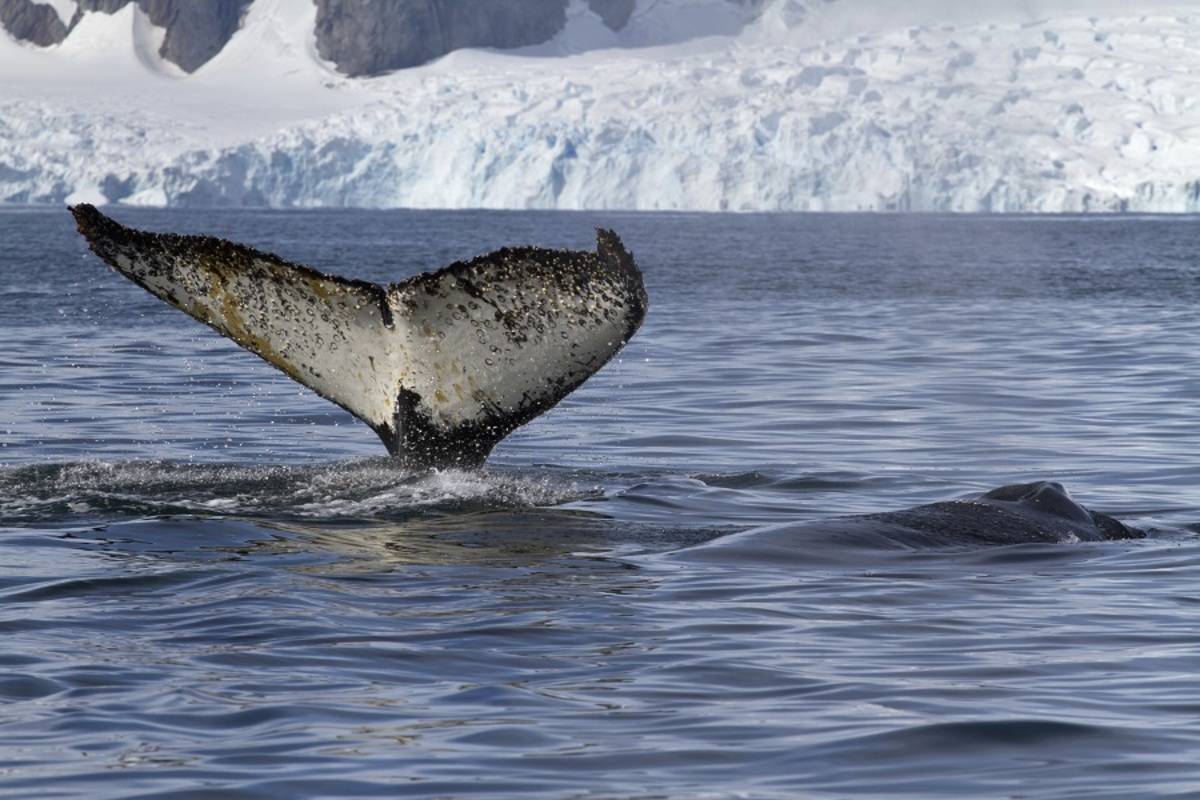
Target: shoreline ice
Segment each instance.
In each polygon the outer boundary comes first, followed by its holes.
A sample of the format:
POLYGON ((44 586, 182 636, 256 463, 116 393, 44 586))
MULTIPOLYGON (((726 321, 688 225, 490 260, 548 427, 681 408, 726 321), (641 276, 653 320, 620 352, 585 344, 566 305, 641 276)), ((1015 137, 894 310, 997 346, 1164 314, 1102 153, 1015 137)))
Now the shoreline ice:
MULTIPOLYGON (((550 44, 513 52, 457 51, 430 65, 369 79, 347 79, 317 57, 311 41, 313 9, 283 0, 257 0, 238 34, 217 57, 190 76, 155 56, 156 30, 133 5, 112 16, 92 13, 62 45, 42 50, 0 36, 0 72, 13 77, 0 88, 0 204, 117 203, 160 206, 523 208, 715 211, 1188 212, 1200 210, 1200 13, 1181 14, 1177 4, 1150 4, 1138 15, 1071 16, 911 25, 851 34, 836 14, 781 0, 740 30, 659 44, 634 30, 624 36, 649 46, 629 49, 574 7, 568 29, 550 44)), ((1063 0, 1046 11, 1088 6, 1063 0)))

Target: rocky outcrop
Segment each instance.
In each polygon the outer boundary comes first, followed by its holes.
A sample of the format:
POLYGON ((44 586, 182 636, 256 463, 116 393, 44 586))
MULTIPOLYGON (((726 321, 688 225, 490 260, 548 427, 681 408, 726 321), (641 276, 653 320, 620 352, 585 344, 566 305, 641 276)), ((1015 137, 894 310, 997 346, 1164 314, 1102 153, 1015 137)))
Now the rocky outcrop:
POLYGON ((0 0, 0 24, 16 39, 29 42, 41 46, 49 46, 61 42, 67 34, 68 29, 51 6, 35 3, 30 0, 0 0))
POLYGON ((615 31, 620 30, 627 24, 636 6, 637 0, 588 0, 588 6, 591 11, 600 17, 606 26, 615 31))
MULTIPOLYGON (((459 0, 316 0, 318 9, 316 27, 317 50, 322 57, 336 64, 341 72, 351 76, 372 75, 425 63, 457 49, 472 47, 514 48, 543 43, 564 29, 568 0, 492 0, 470 3, 459 0)), ((638 0, 588 0, 588 7, 615 31, 627 25, 638 0)))
MULTIPOLYGON (((153 24, 167 30, 160 55, 189 72, 194 71, 218 53, 238 29, 242 15, 253 0, 136 0, 153 24)), ((81 14, 77 13, 69 25, 64 25, 52 7, 27 0, 0 0, 0 23, 15 38, 44 47, 61 42, 79 21, 81 14)), ((78 0, 79 10, 115 13, 134 0, 78 0)))
MULTIPOLYGON (((244 12, 253 0, 205 0, 201 3, 194 0, 135 0, 153 24, 167 30, 160 55, 189 72, 196 70, 219 52, 237 30, 244 12)), ((114 13, 133 0, 79 0, 80 10, 114 13)))
POLYGON ((512 48, 542 43, 558 33, 565 25, 567 0, 493 0, 467 4, 459 0, 317 0, 316 40, 319 55, 336 64, 343 73, 353 76, 371 75, 424 63, 459 48, 472 47, 512 48))
MULTIPOLYGON (((471 47, 514 48, 543 43, 564 29, 568 0, 313 0, 317 5, 316 38, 318 53, 349 76, 372 75, 424 63, 457 49, 471 47)), ((236 31, 251 0, 77 0, 80 11, 115 12, 135 1, 155 25, 167 30, 160 55, 191 73, 218 53, 236 31)), ((80 12, 65 25, 50 6, 27 0, 0 0, 0 24, 18 39, 47 47, 62 41, 81 18, 80 12)), ((612 30, 621 30, 629 21, 639 0, 587 0, 588 7, 612 30)), ((748 5, 762 0, 730 0, 748 5)))

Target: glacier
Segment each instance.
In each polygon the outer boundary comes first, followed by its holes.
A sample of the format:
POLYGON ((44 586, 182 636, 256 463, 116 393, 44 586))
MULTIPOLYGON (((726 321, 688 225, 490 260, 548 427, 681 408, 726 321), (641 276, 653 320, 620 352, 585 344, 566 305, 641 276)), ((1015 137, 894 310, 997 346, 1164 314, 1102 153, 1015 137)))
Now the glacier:
POLYGON ((745 8, 717 0, 643 0, 626 30, 611 32, 580 1, 571 6, 566 30, 550 43, 514 51, 457 51, 431 64, 372 78, 346 78, 318 57, 313 43, 314 6, 295 0, 255 0, 237 34, 216 57, 189 76, 156 55, 162 35, 134 5, 115 14, 89 13, 63 44, 40 49, 0 35, 0 204, 110 203, 149 206, 595 209, 729 211, 1200 212, 1200 12, 1187 3, 1129 2, 1034 0, 1008 4, 915 0, 907 5, 868 0, 778 0, 745 8))

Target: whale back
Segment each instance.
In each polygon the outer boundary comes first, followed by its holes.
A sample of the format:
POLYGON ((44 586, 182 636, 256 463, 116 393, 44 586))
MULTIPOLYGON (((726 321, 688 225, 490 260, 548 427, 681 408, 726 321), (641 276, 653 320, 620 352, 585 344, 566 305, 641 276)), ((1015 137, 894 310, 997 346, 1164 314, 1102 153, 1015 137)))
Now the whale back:
POLYGON ((599 231, 596 253, 512 247, 387 286, 329 275, 246 246, 211 237, 152 233, 124 227, 87 204, 70 209, 93 251, 117 271, 161 299, 211 327, 370 425, 391 452, 414 467, 475 466, 510 432, 555 405, 611 359, 640 327, 647 305, 641 274, 614 232, 599 231))
POLYGON ((937 502, 901 510, 798 523, 784 523, 752 529, 681 551, 678 557, 690 560, 716 560, 724 562, 736 558, 768 563, 798 561, 859 563, 865 553, 964 547, 1076 542, 1144 538, 1146 533, 1102 513, 1091 511, 1075 502, 1061 485, 1050 481, 1004 486, 972 499, 937 502))
POLYGON ((1064 527, 1073 535, 1084 540, 1103 540, 1141 538, 1145 534, 1108 515, 1090 510, 1076 502, 1059 482, 1040 481, 1029 483, 1009 485, 992 490, 980 496, 979 501, 1024 517, 1035 519, 1044 525, 1064 527))
POLYGON ((1060 483, 1042 481, 1001 487, 972 499, 938 502, 910 509, 848 519, 867 521, 881 526, 886 536, 896 542, 918 547, 975 544, 1007 544, 1067 542, 1138 538, 1145 534, 1106 515, 1091 511, 1074 501, 1060 483))

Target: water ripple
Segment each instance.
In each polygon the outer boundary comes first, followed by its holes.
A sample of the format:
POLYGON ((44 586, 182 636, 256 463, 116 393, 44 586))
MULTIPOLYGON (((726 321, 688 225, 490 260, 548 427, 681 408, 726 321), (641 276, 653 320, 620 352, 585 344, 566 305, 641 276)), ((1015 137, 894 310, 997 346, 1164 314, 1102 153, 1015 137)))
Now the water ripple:
POLYGON ((1195 371, 1185 368, 1200 347, 1192 224, 1175 220, 386 212, 122 211, 122 218, 149 227, 221 232, 319 267, 385 282, 514 240, 589 247, 594 225, 616 226, 644 266, 653 306, 645 327, 618 359, 547 415, 512 435, 482 472, 407 473, 388 462, 368 429, 87 259, 66 213, 0 213, 0 319, 11 346, 0 353, 0 658, 0 794, 16 797, 870 797, 1143 797, 1193 794, 1200 772, 1196 662, 1200 567, 1195 371), (897 509, 1035 479, 1061 479, 1084 504, 1158 530, 1144 541, 915 551, 859 547, 798 537, 773 547, 761 532, 837 515, 897 509))

